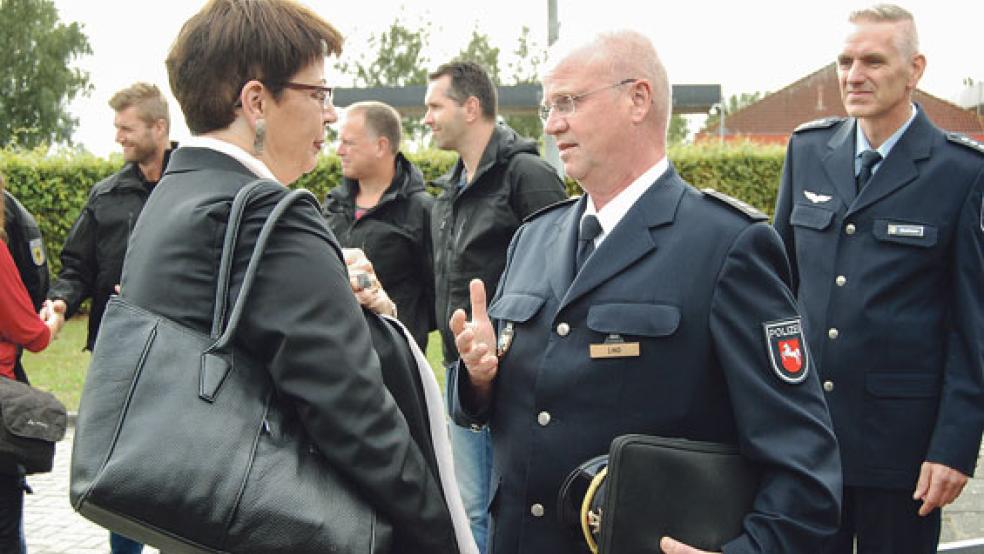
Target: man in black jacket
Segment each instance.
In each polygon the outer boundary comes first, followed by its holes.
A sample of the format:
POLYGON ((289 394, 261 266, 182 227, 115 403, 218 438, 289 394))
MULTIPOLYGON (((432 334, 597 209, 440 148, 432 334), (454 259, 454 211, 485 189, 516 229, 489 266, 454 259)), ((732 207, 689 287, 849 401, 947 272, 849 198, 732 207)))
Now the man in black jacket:
POLYGON ((137 83, 116 93, 108 103, 115 111, 116 140, 123 148, 125 164, 122 169, 94 186, 84 207, 69 233, 61 253, 62 268, 48 295, 56 304, 61 303, 67 307, 67 317, 74 316, 83 300, 92 298, 86 348, 92 350, 106 302, 119 282, 122 265, 130 233, 150 192, 159 180, 167 163, 172 147, 168 140, 169 118, 166 100, 154 84, 137 83))
MULTIPOLYGON (((84 299, 92 298, 86 345, 87 350, 93 348, 106 303, 120 281, 123 262, 130 233, 152 189, 160 179, 175 144, 169 142, 169 116, 167 102, 157 86, 139 82, 116 93, 108 102, 115 112, 116 141, 122 146, 125 164, 122 169, 94 186, 82 211, 69 233, 61 253, 62 268, 48 295, 56 309, 66 309, 66 317, 74 316, 84 299)), ((142 546, 111 532, 112 553, 117 554, 141 552, 142 546)))
MULTIPOLYGON (((509 242, 524 218, 543 207, 566 198, 563 184, 554 170, 539 157, 536 143, 521 137, 506 125, 496 125, 496 89, 486 71, 475 62, 456 62, 446 63, 429 75, 424 123, 430 127, 435 144, 440 148, 457 152, 460 157, 450 172, 436 181, 444 190, 436 201, 431 221, 433 242, 437 324, 442 336, 445 366, 457 359, 454 337, 448 327, 453 309, 469 305, 469 280, 480 277, 488 290, 495 290, 504 267, 509 242)), ((473 533, 481 551, 485 552, 488 493, 491 462, 491 445, 487 430, 471 430, 451 425, 456 471, 466 509, 471 519, 473 533)))
POLYGON ((378 102, 360 102, 348 106, 341 126, 337 153, 341 160, 343 178, 341 184, 326 195, 323 212, 342 248, 361 248, 372 263, 376 275, 396 306, 396 316, 407 327, 422 350, 426 350, 428 333, 434 329, 434 297, 430 231, 430 214, 434 201, 432 196, 426 192, 422 173, 400 152, 401 124, 399 113, 391 106, 378 102))

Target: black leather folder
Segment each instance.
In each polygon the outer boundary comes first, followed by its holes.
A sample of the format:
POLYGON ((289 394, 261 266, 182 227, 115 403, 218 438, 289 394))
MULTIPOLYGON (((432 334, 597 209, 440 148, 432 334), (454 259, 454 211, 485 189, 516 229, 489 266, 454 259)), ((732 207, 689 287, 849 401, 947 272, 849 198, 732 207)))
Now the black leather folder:
POLYGON ((759 478, 753 466, 740 456, 736 446, 643 435, 624 435, 616 438, 611 445, 603 496, 595 506, 596 511, 600 506, 600 538, 598 545, 601 554, 627 554, 660 553, 659 542, 663 536, 669 536, 702 550, 719 552, 724 544, 742 534, 742 520, 751 509, 758 489, 759 478))

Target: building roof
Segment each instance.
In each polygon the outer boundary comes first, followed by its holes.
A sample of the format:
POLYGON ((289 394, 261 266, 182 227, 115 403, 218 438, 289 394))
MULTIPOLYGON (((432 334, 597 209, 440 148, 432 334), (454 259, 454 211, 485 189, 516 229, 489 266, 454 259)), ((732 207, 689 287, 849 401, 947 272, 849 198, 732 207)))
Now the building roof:
MULTIPOLYGON (((732 114, 725 114, 725 136, 745 135, 750 137, 789 136, 799 124, 817 119, 834 116, 847 116, 841 101, 835 64, 831 63, 815 72, 760 100, 732 114)), ((984 135, 984 123, 976 113, 917 89, 913 94, 913 99, 922 106, 929 118, 940 128, 975 136, 984 135)), ((703 132, 706 137, 717 136, 718 130, 716 126, 703 132)))

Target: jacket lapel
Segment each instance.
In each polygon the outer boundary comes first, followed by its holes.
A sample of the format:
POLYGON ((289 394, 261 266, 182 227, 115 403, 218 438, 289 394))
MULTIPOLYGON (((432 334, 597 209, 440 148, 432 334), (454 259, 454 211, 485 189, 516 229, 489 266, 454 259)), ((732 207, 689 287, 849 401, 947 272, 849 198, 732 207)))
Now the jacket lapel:
MULTIPOLYGON (((673 222, 677 208, 686 186, 671 167, 644 193, 586 262, 581 271, 576 275, 560 305, 560 310, 617 275, 632 264, 657 248, 649 229, 673 222)), ((572 273, 574 249, 572 244, 567 255, 572 273)))
POLYGON ((876 202, 915 180, 919 174, 915 161, 927 158, 931 153, 932 140, 931 125, 921 109, 911 125, 903 134, 851 207, 848 214, 855 213, 876 202))
POLYGON ((828 153, 823 159, 822 163, 828 179, 833 184, 846 209, 851 206, 856 194, 856 182, 854 174, 854 156, 855 120, 851 117, 837 130, 828 142, 828 153))

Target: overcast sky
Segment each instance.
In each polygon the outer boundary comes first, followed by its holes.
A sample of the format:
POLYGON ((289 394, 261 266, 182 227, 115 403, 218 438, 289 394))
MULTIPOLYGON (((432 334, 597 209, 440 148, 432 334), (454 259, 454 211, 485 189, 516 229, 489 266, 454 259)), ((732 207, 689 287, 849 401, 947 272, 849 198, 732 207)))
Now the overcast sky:
MULTIPOLYGON (((744 2, 701 0, 674 1, 620 0, 586 1, 558 0, 562 36, 577 36, 598 28, 633 28, 650 35, 667 68, 671 82, 678 84, 703 83, 722 84, 725 95, 757 91, 776 91, 832 61, 842 43, 846 13, 868 3, 848 0, 749 0, 744 2)), ((189 136, 179 108, 169 91, 163 60, 182 23, 202 6, 205 0, 107 0, 101 1, 55 0, 62 20, 82 22, 94 52, 77 63, 89 72, 95 91, 70 105, 72 113, 81 121, 74 140, 99 156, 120 150, 113 141, 112 112, 106 102, 114 92, 138 80, 155 82, 167 92, 171 102, 173 140, 189 136)), ((343 56, 356 56, 365 49, 369 35, 384 30, 400 13, 411 27, 431 22, 430 68, 454 56, 466 45, 473 28, 489 36, 504 56, 515 49, 523 25, 530 27, 533 40, 546 44, 547 0, 501 0, 491 1, 403 0, 333 1, 313 0, 305 2, 342 30, 347 39, 343 56)), ((919 88, 944 99, 955 100, 966 77, 984 81, 984 59, 980 48, 984 19, 984 2, 960 0, 910 0, 902 4, 915 15, 928 68, 919 88)), ((328 74, 331 84, 349 85, 344 76, 328 74)))

